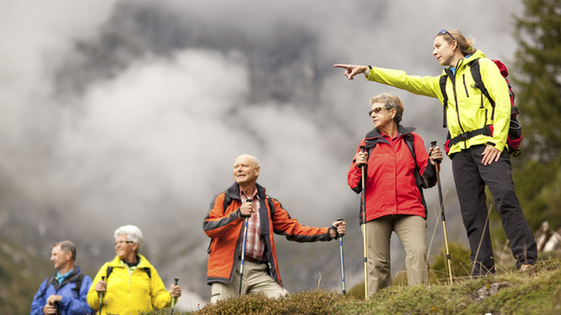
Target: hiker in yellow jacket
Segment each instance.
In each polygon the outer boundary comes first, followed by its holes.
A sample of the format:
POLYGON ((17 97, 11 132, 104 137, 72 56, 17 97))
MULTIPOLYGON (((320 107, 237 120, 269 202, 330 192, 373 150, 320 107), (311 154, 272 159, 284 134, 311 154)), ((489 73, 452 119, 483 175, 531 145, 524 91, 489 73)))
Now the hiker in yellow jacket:
POLYGON ((142 231, 137 227, 132 225, 125 225, 115 230, 115 248, 117 255, 113 260, 104 264, 95 277, 87 296, 87 302, 92 308, 97 310, 102 309, 101 314, 137 315, 142 311, 151 311, 155 309, 160 309, 170 306, 171 299, 181 296, 181 288, 175 285, 171 285, 171 292, 167 291, 157 271, 146 258, 138 253, 143 241, 142 231), (102 305, 100 305, 99 293, 103 294, 102 305), (106 278, 102 282, 102 276, 106 278))
POLYGON ((515 193, 508 153, 507 138, 510 121, 511 106, 508 86, 495 63, 474 47, 474 42, 465 38, 463 34, 456 30, 440 30, 433 39, 433 55, 444 69, 442 76, 413 76, 399 70, 393 70, 361 65, 336 64, 335 67, 345 69, 345 76, 350 80, 358 74, 364 73, 367 80, 382 83, 406 90, 415 94, 438 98, 442 103, 444 99, 440 83, 441 77, 446 76, 445 89, 448 99, 446 105, 446 116, 451 139, 448 154, 452 162, 452 168, 464 223, 471 248, 472 276, 478 276, 495 273, 495 268, 492 245, 488 225, 485 186, 488 186, 492 194, 514 257, 517 259, 517 268, 523 270, 530 268, 537 258, 536 243, 515 193), (482 93, 472 76, 470 67, 472 62, 477 59, 479 64, 482 81, 495 103, 495 107, 482 93))

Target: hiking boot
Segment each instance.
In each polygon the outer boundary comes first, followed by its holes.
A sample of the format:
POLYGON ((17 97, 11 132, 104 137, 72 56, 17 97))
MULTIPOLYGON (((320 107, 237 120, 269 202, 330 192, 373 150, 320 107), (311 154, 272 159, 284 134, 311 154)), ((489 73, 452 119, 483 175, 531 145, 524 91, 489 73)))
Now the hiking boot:
POLYGON ((527 264, 523 264, 520 268, 519 270, 522 271, 530 271, 533 267, 533 265, 527 264))

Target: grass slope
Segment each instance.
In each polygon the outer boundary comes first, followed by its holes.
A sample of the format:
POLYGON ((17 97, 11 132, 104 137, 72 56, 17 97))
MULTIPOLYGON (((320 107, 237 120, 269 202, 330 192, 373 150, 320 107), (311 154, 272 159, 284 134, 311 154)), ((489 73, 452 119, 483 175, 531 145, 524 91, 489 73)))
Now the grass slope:
MULTIPOLYGON (((503 314, 546 315, 561 314, 561 262, 559 258, 549 257, 538 261, 535 267, 528 272, 506 271, 495 276, 476 279, 455 279, 454 285, 440 284, 425 286, 395 286, 382 290, 366 301, 332 291, 317 290, 298 293, 285 298, 269 299, 261 295, 252 295, 229 299, 213 305, 207 305, 196 312, 176 313, 185 315, 228 314, 418 314, 484 314, 489 313, 494 315, 503 314)), ((169 309, 156 312, 149 312, 145 314, 169 314, 169 309)))

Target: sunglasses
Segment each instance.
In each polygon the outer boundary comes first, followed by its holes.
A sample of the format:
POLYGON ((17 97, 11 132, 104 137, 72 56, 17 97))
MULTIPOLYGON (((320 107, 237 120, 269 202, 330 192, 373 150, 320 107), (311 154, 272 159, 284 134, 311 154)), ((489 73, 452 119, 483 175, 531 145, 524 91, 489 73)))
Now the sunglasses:
POLYGON ((115 241, 115 246, 120 245, 128 244, 132 244, 135 242, 131 241, 117 241, 116 243, 115 241))
POLYGON ((453 40, 457 41, 455 37, 450 33, 446 30, 443 29, 439 31, 438 34, 444 35, 448 34, 447 35, 451 36, 453 40))
POLYGON ((373 109, 368 112, 369 117, 370 116, 374 113, 377 114, 384 109, 390 110, 392 108, 384 107, 377 107, 373 109))

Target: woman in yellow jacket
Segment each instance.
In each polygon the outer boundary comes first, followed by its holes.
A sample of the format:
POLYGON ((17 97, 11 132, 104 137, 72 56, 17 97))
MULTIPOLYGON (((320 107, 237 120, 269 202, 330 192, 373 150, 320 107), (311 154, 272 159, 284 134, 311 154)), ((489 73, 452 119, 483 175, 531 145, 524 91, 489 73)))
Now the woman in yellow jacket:
POLYGON ((352 80, 355 75, 364 73, 367 80, 382 83, 406 90, 415 94, 438 98, 442 103, 445 99, 440 86, 441 77, 446 76, 446 93, 449 99, 446 105, 446 115, 450 134, 452 139, 448 154, 452 161, 452 168, 464 223, 467 232, 471 250, 472 276, 478 276, 495 273, 493 253, 487 218, 488 214, 484 186, 488 186, 493 196, 514 256, 517 260, 517 268, 523 270, 530 268, 537 258, 536 243, 515 193, 506 141, 510 122, 511 105, 508 87, 497 66, 480 51, 473 47, 473 40, 467 40, 462 33, 456 30, 440 30, 433 40, 433 55, 444 69, 442 76, 413 76, 399 70, 393 70, 361 65, 336 64, 335 67, 343 68, 348 79, 352 80), (482 80, 491 97, 495 102, 495 106, 484 96, 475 83, 469 67, 474 60, 478 60, 482 80))
POLYGON ((117 255, 114 260, 104 264, 99 271, 93 281, 96 285, 91 287, 87 296, 87 302, 94 309, 99 310, 101 306, 101 314, 137 315, 142 311, 150 311, 154 309, 160 309, 170 306, 171 299, 181 296, 180 286, 172 285, 170 293, 167 291, 155 268, 149 262, 146 258, 138 253, 143 241, 142 233, 138 227, 131 225, 125 225, 115 230, 115 248, 117 255), (102 305, 100 303, 100 294, 103 294, 102 305), (102 276, 106 278, 102 282, 102 276))

